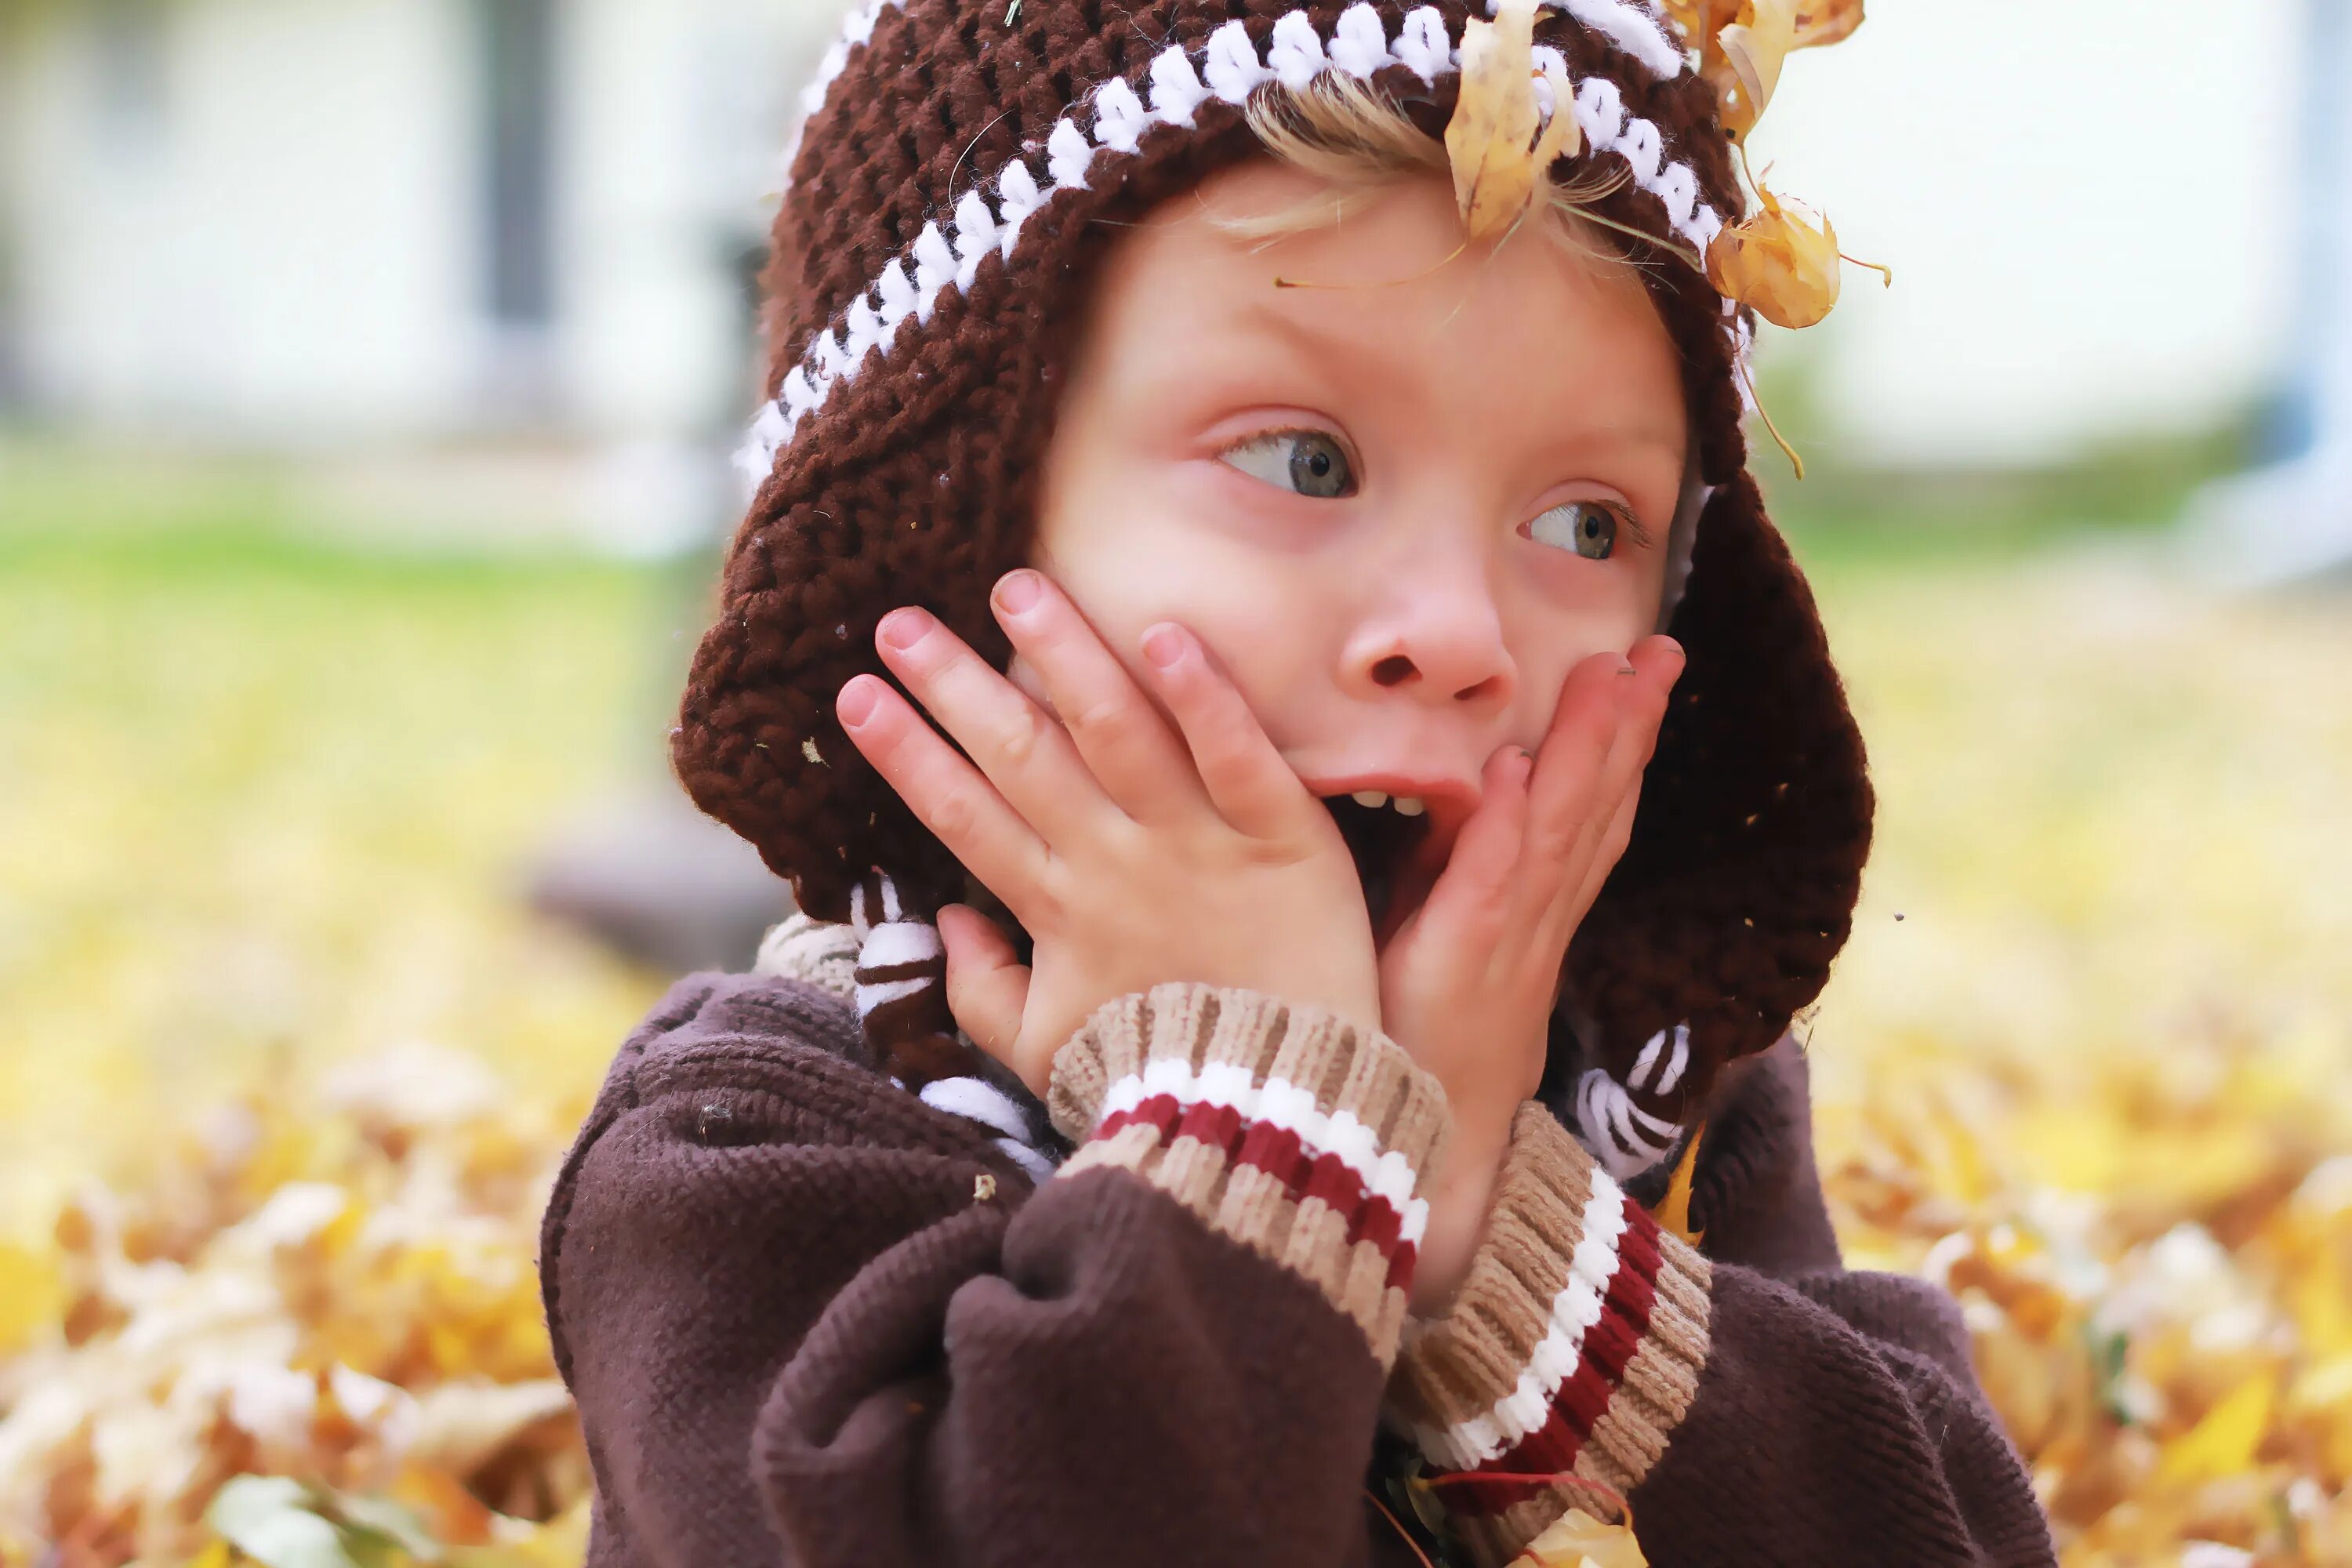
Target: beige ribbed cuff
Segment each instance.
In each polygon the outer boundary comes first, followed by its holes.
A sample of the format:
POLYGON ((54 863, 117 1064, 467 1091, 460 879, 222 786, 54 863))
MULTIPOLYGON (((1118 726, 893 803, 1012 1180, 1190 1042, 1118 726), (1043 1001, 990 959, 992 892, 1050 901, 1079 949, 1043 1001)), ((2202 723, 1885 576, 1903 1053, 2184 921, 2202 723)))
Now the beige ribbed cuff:
POLYGON ((1419 1190, 1446 1128, 1444 1091, 1390 1039, 1334 1015, 1250 992, 1172 983, 1105 1005, 1057 1055, 1047 1103, 1056 1129, 1082 1146, 1060 1169, 1065 1179, 1107 1165, 1129 1170, 1165 1192, 1215 1229, 1309 1280, 1360 1326, 1382 1365, 1392 1360, 1428 1207, 1419 1190))
MULTIPOLYGON (((1626 1196, 1549 1111, 1530 1101, 1517 1114, 1485 1240, 1461 1290, 1443 1316, 1409 1322, 1389 1390, 1391 1412, 1408 1423, 1433 1473, 1572 1474, 1629 1496, 1654 1467, 1692 1402, 1708 1351, 1710 1270, 1707 1261, 1626 1196)), ((1598 1507, 1589 1490, 1488 1482, 1443 1488, 1452 1522, 1484 1563, 1506 1563, 1570 1506, 1598 1507)))

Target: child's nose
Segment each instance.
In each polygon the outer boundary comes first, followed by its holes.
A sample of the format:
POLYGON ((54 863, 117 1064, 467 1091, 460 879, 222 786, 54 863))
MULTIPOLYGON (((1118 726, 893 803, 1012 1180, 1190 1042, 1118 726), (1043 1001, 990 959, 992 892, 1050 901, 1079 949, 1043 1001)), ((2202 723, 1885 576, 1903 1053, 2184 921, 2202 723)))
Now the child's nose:
POLYGON ((1516 667, 1504 637, 1501 616, 1483 585, 1423 581, 1379 623, 1363 627, 1348 647, 1346 678, 1363 691, 1394 690, 1425 700, 1494 710, 1508 704, 1516 691, 1516 667))

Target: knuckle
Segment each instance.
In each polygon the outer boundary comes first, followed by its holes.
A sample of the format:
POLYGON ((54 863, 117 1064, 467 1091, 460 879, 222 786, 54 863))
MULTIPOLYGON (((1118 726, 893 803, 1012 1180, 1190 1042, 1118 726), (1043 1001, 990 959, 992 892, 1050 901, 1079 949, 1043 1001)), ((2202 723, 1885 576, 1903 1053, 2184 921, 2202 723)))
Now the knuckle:
POLYGON ((1192 734, 1204 760, 1213 760, 1216 765, 1228 770, 1238 770, 1255 762, 1256 755, 1255 728, 1244 710, 1233 704, 1220 702, 1205 706, 1193 723, 1192 734))
POLYGON ((1564 830, 1557 826, 1546 826, 1530 831, 1527 840, 1528 858, 1540 864, 1556 865, 1565 860, 1574 847, 1577 836, 1573 829, 1564 830))
POLYGON ((969 837, 979 818, 978 805, 969 786, 955 784, 942 790, 933 796, 922 815, 926 826, 943 841, 959 842, 969 837))
POLYGON ((1045 743, 1049 721, 1034 706, 1024 700, 1009 705, 995 728, 994 745, 1003 758, 1016 766, 1027 763, 1037 755, 1045 743))
POLYGON ((1071 917, 1070 889, 1066 863, 1049 852, 1030 866, 1015 895, 1008 896, 1008 902, 1015 904, 1014 916, 1033 936, 1066 930, 1071 917))
POLYGON ((1092 694, 1067 712, 1066 719, 1072 733, 1089 738, 1112 739, 1122 735, 1131 729, 1135 715, 1135 704, 1125 693, 1092 694))

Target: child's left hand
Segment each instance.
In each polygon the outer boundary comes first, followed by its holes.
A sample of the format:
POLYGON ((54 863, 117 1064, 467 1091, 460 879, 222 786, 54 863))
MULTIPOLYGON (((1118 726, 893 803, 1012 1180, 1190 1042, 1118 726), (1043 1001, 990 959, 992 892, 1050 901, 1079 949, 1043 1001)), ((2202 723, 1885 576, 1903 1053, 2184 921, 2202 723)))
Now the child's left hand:
POLYGON ((1445 1088, 1454 1128, 1430 1193, 1432 1216, 1414 1281, 1413 1310, 1436 1310, 1458 1288, 1476 1250, 1517 1110, 1538 1088, 1548 1048, 1548 1025, 1568 946, 1630 838, 1641 782, 1685 655, 1674 639, 1654 635, 1627 653, 1593 655, 1571 669, 1538 757, 1507 747, 1488 760, 1478 810, 1464 826, 1432 890, 1381 952, 1381 1013, 1384 1028, 1445 1088))

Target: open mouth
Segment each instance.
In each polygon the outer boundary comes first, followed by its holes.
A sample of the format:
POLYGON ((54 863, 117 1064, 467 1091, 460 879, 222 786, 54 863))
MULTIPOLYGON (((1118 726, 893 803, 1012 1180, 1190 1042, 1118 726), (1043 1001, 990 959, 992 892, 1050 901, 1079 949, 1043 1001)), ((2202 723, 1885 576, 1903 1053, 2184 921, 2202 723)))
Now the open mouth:
POLYGON ((1382 947, 1426 898, 1443 867, 1448 845, 1441 843, 1434 821, 1422 800, 1370 789, 1323 798, 1354 858, 1378 945, 1382 947))

